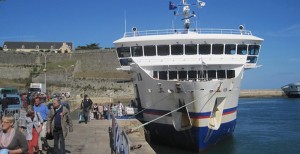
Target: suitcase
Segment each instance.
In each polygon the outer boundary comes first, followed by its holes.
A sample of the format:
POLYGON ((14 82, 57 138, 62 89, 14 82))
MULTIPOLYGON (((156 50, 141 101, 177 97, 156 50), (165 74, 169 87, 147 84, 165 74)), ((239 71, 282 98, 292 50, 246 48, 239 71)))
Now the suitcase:
POLYGON ((80 123, 84 121, 83 114, 82 112, 79 112, 79 121, 78 122, 80 123))

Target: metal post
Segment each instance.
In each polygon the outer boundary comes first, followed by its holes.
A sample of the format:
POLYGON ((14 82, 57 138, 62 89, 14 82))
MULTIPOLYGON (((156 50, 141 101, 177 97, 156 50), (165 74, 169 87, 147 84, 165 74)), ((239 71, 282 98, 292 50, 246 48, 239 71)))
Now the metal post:
POLYGON ((45 59, 44 60, 45 65, 44 63, 44 69, 43 70, 45 74, 44 77, 45 77, 44 80, 45 86, 47 90, 47 74, 46 76, 47 68, 47 55, 48 57, 47 53, 43 52, 41 52, 43 55, 45 59))

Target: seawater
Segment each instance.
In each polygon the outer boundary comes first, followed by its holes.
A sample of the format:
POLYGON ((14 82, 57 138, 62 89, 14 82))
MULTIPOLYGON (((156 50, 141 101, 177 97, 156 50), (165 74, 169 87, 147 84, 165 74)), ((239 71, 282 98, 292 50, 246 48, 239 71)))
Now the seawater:
MULTIPOLYGON (((300 99, 282 98, 240 98, 239 101, 237 116, 237 122, 235 130, 232 136, 220 142, 202 153, 205 154, 300 154, 300 99)), ((151 145, 157 154, 164 154, 168 153, 177 154, 195 154, 195 152, 188 151, 167 146, 152 144, 151 145)))

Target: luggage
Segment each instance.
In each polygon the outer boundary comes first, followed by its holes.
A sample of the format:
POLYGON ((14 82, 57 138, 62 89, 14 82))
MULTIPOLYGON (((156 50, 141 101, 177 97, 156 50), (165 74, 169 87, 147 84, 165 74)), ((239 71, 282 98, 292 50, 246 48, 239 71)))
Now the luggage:
POLYGON ((84 121, 83 114, 82 112, 79 112, 79 121, 78 122, 80 123, 84 121))

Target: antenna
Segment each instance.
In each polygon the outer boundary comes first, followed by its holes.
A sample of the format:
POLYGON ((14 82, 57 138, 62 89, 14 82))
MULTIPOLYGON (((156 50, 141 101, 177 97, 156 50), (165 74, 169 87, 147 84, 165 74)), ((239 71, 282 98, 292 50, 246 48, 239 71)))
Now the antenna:
MULTIPOLYGON (((204 7, 206 4, 206 3, 200 0, 196 0, 197 3, 195 4, 190 4, 186 1, 188 0, 182 0, 182 4, 178 5, 173 4, 175 3, 170 2, 169 5, 169 10, 174 10, 178 8, 176 7, 182 7, 182 13, 176 13, 175 11, 174 15, 176 16, 180 16, 179 15, 183 16, 182 20, 184 21, 184 26, 185 30, 189 30, 190 28, 190 19, 194 17, 196 17, 196 15, 194 11, 193 10, 191 14, 190 11, 190 6, 198 6, 200 8, 204 7)), ((197 27, 197 22, 196 25, 197 27)))
POLYGON ((125 23, 124 28, 125 28, 124 31, 125 29, 124 33, 126 33, 127 25, 127 19, 126 14, 126 10, 124 10, 124 20, 125 18, 124 25, 125 23))

